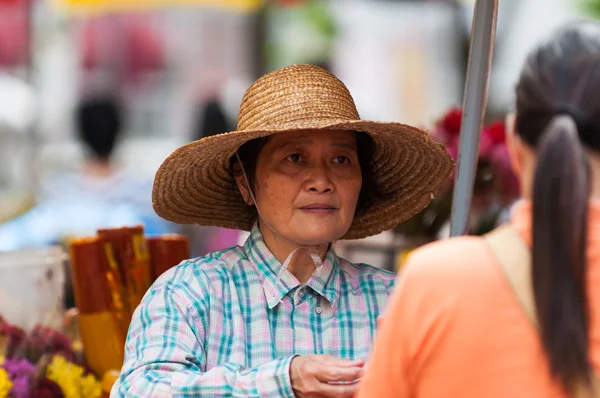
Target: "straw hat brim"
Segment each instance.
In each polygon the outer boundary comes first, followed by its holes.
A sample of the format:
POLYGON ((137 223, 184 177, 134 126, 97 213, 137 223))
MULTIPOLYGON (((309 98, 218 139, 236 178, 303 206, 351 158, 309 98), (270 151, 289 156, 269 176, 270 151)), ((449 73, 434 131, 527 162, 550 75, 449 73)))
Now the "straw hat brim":
POLYGON ((373 159, 375 167, 374 175, 383 192, 387 193, 386 198, 355 217, 349 230, 342 239, 360 239, 388 230, 411 217, 426 207, 440 186, 452 174, 453 162, 443 145, 432 141, 426 131, 408 125, 358 120, 354 121, 329 119, 320 123, 302 121, 286 123, 284 127, 247 131, 238 131, 205 138, 180 147, 165 160, 157 172, 153 189, 153 206, 158 215, 176 223, 209 225, 250 231, 255 221, 255 211, 244 202, 230 171, 230 160, 241 145, 256 138, 293 131, 309 129, 314 130, 323 129, 357 131, 368 133, 374 141, 376 147, 373 159))

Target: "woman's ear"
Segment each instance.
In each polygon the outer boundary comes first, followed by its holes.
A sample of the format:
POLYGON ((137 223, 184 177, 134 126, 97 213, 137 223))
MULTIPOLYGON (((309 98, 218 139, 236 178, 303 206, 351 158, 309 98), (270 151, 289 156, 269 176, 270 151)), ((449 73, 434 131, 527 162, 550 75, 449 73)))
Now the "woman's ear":
POLYGON ((512 169, 517 176, 521 176, 523 170, 524 156, 524 145, 522 141, 515 131, 516 115, 513 111, 512 113, 507 114, 505 122, 506 130, 506 141, 510 163, 512 169))
POLYGON ((254 205, 254 201, 250 192, 245 175, 242 173, 240 173, 235 176, 236 183, 240 192, 245 203, 250 206, 254 205))

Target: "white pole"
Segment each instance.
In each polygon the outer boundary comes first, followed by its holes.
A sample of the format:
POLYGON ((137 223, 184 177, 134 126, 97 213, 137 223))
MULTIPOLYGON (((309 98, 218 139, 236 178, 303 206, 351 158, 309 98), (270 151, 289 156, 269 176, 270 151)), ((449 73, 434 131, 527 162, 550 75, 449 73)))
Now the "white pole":
POLYGON ((477 164, 480 137, 485 111, 496 27, 498 4, 498 0, 476 0, 471 35, 471 40, 463 107, 463 116, 459 146, 457 172, 453 195, 451 223, 451 236, 463 235, 467 232, 469 215, 472 201, 473 189, 477 164))

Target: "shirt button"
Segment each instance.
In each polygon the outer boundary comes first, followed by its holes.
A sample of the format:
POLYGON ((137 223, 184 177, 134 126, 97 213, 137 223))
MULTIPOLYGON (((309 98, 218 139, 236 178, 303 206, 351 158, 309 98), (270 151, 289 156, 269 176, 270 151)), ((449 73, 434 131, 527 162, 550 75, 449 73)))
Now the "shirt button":
POLYGON ((301 290, 299 293, 299 297, 302 298, 303 298, 305 294, 304 291, 305 290, 301 290))
POLYGON ((316 307, 315 311, 317 314, 321 314, 322 312, 322 308, 320 307, 316 307))

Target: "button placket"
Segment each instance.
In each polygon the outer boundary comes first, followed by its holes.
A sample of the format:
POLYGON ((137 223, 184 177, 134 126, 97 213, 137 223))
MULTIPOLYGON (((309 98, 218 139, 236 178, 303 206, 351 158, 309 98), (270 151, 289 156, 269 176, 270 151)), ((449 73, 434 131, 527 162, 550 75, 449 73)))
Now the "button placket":
POLYGON ((315 310, 314 310, 317 315, 321 315, 322 314, 324 309, 323 306, 323 301, 321 297, 318 297, 316 303, 315 310))

